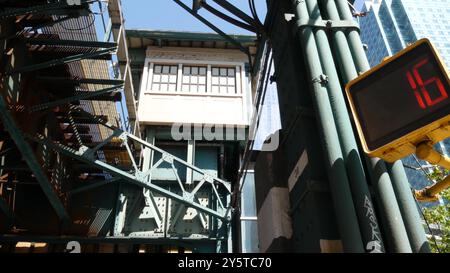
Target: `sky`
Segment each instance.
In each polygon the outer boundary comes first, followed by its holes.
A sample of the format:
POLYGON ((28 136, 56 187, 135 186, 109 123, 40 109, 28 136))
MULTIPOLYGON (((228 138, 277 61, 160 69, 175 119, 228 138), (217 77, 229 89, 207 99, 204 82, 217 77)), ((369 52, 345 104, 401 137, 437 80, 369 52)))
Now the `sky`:
POLYGON ((365 0, 356 0, 354 4, 355 8, 359 10, 361 10, 362 7, 365 0))
MULTIPOLYGON (((182 8, 176 4, 173 0, 121 0, 125 21, 125 27, 128 29, 141 29, 164 30, 188 31, 197 32, 213 32, 213 31, 182 8)), ((224 32, 232 34, 252 34, 247 31, 232 25, 210 14, 202 8, 199 13, 209 19, 224 32)), ((254 0, 258 11, 258 15, 262 21, 265 17, 266 9, 266 0, 254 0)), ((247 0, 229 0, 229 2, 240 8, 243 11, 250 15, 250 11, 247 0)), ((192 7, 192 0, 182 0, 187 6, 192 7)), ((209 5, 219 8, 212 0, 207 0, 209 5)))

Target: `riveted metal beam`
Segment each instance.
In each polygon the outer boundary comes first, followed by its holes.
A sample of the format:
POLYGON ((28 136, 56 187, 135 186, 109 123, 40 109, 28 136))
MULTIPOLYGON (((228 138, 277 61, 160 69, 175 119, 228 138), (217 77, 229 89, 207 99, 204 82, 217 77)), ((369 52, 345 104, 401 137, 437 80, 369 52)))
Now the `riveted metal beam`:
POLYGON ((33 45, 39 45, 60 46, 68 46, 79 47, 100 48, 112 48, 117 47, 117 43, 111 42, 88 41, 74 40, 64 40, 52 39, 30 38, 24 38, 28 44, 33 45))
POLYGON ((124 85, 124 80, 106 79, 83 78, 71 78, 61 77, 41 76, 37 76, 36 79, 41 81, 48 82, 58 83, 77 84, 88 84, 109 85, 124 85))
MULTIPOLYGON (((58 143, 52 141, 40 135, 32 140, 34 140, 42 144, 46 145, 59 152, 75 159, 97 167, 109 173, 114 176, 122 179, 126 182, 131 183, 146 188, 153 192, 157 193, 200 211, 224 221, 229 221, 230 219, 228 214, 230 210, 221 203, 220 207, 217 211, 194 202, 194 196, 186 192, 181 195, 170 191, 164 188, 147 181, 146 175, 138 171, 134 172, 129 172, 123 171, 102 161, 93 158, 87 147, 83 146, 78 151, 58 143)), ((152 145, 125 132, 123 132, 121 138, 125 139, 124 143, 129 139, 136 141, 158 152, 162 153, 165 157, 169 156, 169 160, 174 160, 186 166, 203 175, 208 175, 195 166, 191 166, 186 162, 180 159, 170 155, 164 151, 152 145)), ((221 184, 230 192, 230 184, 217 178, 208 177, 208 179, 215 190, 214 181, 221 184)), ((121 130, 116 128, 115 128, 115 130, 121 130)))
POLYGON ((68 9, 74 10, 87 9, 88 7, 86 4, 96 1, 92 0, 81 0, 81 5, 70 5, 66 2, 62 1, 55 3, 51 3, 43 5, 33 5, 28 7, 22 8, 7 8, 2 12, 0 14, 0 19, 3 19, 22 15, 31 14, 50 14, 54 15, 59 14, 65 14, 69 13, 68 9))
POLYGON ((101 90, 89 92, 83 92, 79 95, 62 99, 60 100, 50 102, 34 106, 28 111, 32 112, 39 111, 61 105, 81 100, 93 99, 93 98, 106 94, 111 93, 121 88, 123 88, 123 84, 119 86, 115 86, 110 88, 106 88, 101 90))
POLYGON ((89 53, 78 54, 58 59, 56 59, 38 64, 35 64, 15 69, 11 70, 7 75, 10 75, 19 73, 30 72, 52 67, 56 66, 70 63, 86 59, 90 59, 99 57, 112 54, 117 50, 117 47, 108 48, 89 53))

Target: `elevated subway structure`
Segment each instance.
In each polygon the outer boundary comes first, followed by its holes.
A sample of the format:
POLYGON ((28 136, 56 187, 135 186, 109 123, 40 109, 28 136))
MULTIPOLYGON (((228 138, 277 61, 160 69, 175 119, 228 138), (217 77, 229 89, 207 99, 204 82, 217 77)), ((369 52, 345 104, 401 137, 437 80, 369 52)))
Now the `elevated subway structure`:
POLYGON ((238 246, 243 237, 243 221, 256 221, 260 252, 430 252, 401 163, 387 164, 379 159, 366 157, 355 134, 343 93, 345 84, 369 68, 359 35, 359 26, 352 18, 357 15, 345 0, 267 1, 268 12, 263 25, 224 0, 211 0, 236 17, 237 21, 222 15, 201 0, 204 9, 228 21, 256 33, 255 38, 227 35, 181 1, 173 0, 218 34, 207 34, 132 30, 124 31, 120 2, 111 0, 107 8, 111 23, 105 24, 105 37, 98 39, 92 25, 92 1, 81 1, 80 5, 70 5, 65 1, 51 2, 35 0, 26 4, 6 0, 0 14, 1 26, 2 62, 6 64, 2 71, 0 172, 1 244, 9 251, 17 251, 19 242, 34 242, 37 249, 43 242, 52 251, 64 251, 68 240, 81 242, 83 252, 216 252, 243 251, 238 246), (203 126, 214 120, 213 110, 202 115, 199 105, 217 105, 216 110, 232 109, 240 113, 229 124, 252 130, 252 126, 259 123, 266 92, 271 82, 276 84, 281 121, 279 146, 273 151, 253 151, 252 139, 227 143, 201 140, 177 142, 170 138, 170 125, 188 116, 203 126), (249 182, 254 182, 255 214, 248 218, 243 211, 247 198, 242 191, 249 182), (118 114, 114 107, 120 101, 126 104, 127 113, 118 114), (175 112, 190 103, 196 107, 191 111, 175 112), (246 79, 251 85, 249 94, 242 91, 246 79), (226 160, 232 161, 229 168, 219 167, 226 160), (194 167, 206 162, 214 162, 205 168, 194 167), (203 156, 196 158, 196 146, 203 156))
POLYGON ((69 1, 29 1, 25 4, 18 1, 3 1, 0 14, 1 22, 2 63, 8 64, 2 67, 1 123, 1 178, 1 234, 2 250, 14 252, 27 251, 43 251, 64 252, 68 241, 79 241, 83 252, 131 252, 136 251, 167 252, 182 249, 194 251, 202 244, 223 244, 221 251, 227 251, 228 232, 231 209, 227 200, 231 189, 230 183, 209 175, 200 169, 139 138, 140 131, 120 2, 112 0, 105 5, 98 1, 83 1, 74 4, 69 1), (185 206, 190 207, 211 224, 205 228, 207 236, 194 239, 179 233, 166 236, 169 226, 161 206, 170 200, 175 211, 185 206), (178 187, 167 187, 151 181, 152 172, 162 164, 172 166, 178 187), (200 178, 191 189, 184 188, 178 174, 180 168, 189 170, 200 178), (145 166, 141 155, 147 151, 161 159, 145 166), (95 31, 94 20, 103 20, 104 37, 95 31), (199 202, 198 191, 208 192, 212 199, 206 203, 199 202), (135 226, 136 230, 127 228, 133 221, 148 223, 144 228, 135 226), (145 236, 146 229, 158 231, 156 236, 145 236), (116 110, 119 104, 126 104, 126 113, 116 110))

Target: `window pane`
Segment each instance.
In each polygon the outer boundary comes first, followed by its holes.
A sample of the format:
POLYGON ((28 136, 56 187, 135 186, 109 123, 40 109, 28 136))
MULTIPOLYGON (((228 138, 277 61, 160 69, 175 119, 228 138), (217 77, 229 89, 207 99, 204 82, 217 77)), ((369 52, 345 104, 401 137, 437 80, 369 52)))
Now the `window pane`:
POLYGON ((242 241, 242 252, 245 253, 259 253, 259 244, 258 229, 258 225, 257 221, 242 221, 241 223, 242 241))
POLYGON ((201 93, 205 93, 206 91, 206 86, 202 85, 201 84, 198 88, 198 91, 201 93))
POLYGON ((155 65, 154 68, 154 73, 159 73, 157 74, 161 73, 161 66, 159 65, 155 65))
POLYGON ((160 85, 158 84, 153 84, 152 87, 152 91, 160 91, 160 85))
POLYGON ((183 76, 183 83, 187 84, 188 82, 189 84, 190 78, 189 76, 183 76))
POLYGON ((163 72, 161 73, 165 74, 169 74, 169 66, 163 66, 163 71, 162 69, 163 72))
POLYGON ((177 73, 177 68, 179 67, 176 66, 172 66, 171 69, 170 73, 174 75, 178 74, 177 73))
POLYGON ((228 69, 228 76, 233 76, 234 78, 235 74, 235 70, 233 69, 228 69))
POLYGON ((212 75, 214 76, 218 76, 219 74, 219 69, 217 68, 212 68, 212 75))
POLYGON ((165 92, 168 91, 168 85, 166 84, 161 84, 160 91, 161 91, 165 92))
POLYGON ((228 87, 228 93, 230 94, 234 94, 235 92, 235 87, 228 87))
POLYGON ((171 75, 170 78, 170 83, 176 83, 177 81, 177 76, 175 75, 171 75))
POLYGON ((227 83, 227 78, 225 77, 220 77, 220 85, 226 85, 227 83))
POLYGON ((191 84, 197 84, 198 82, 198 77, 196 76, 191 76, 191 84))
POLYGON ((217 86, 212 86, 212 93, 218 93, 219 91, 219 87, 217 86))
POLYGON ((198 92, 198 90, 197 85, 191 85, 190 90, 191 88, 190 92, 196 92, 194 93, 198 92))
POLYGON ((183 67, 183 74, 185 75, 189 75, 190 73, 190 67, 185 67, 187 66, 183 67))
POLYGON ((189 92, 189 85, 187 85, 183 84, 182 87, 182 92, 189 92))
POLYGON ((169 87, 169 91, 171 92, 175 92, 176 90, 176 84, 170 84, 169 87))
POLYGON ((192 67, 192 69, 191 74, 194 75, 198 75, 198 69, 199 71, 198 67, 192 67))
POLYGON ((218 85, 219 83, 219 78, 217 77, 212 77, 212 84, 214 85, 218 85))
POLYGON ((245 182, 242 189, 241 202, 242 202, 241 207, 242 205, 241 216, 248 217, 253 217, 257 216, 256 207, 255 190, 254 173, 248 172, 246 176, 245 177, 245 182))
POLYGON ((160 82, 161 78, 161 76, 159 75, 154 75, 153 83, 154 82, 160 82))
POLYGON ((235 85, 235 78, 228 77, 228 85, 233 86, 235 85))
POLYGON ((206 77, 204 76, 200 77, 199 78, 199 84, 206 84, 206 77))
POLYGON ((220 93, 223 94, 227 93, 227 87, 223 86, 220 86, 220 93))
POLYGON ((226 76, 227 74, 227 69, 225 68, 221 68, 220 71, 220 75, 222 76, 226 76))
POLYGON ((201 67, 199 73, 201 75, 206 75, 206 68, 205 67, 201 67))
POLYGON ((161 79, 161 83, 168 83, 169 77, 168 75, 162 75, 161 79))

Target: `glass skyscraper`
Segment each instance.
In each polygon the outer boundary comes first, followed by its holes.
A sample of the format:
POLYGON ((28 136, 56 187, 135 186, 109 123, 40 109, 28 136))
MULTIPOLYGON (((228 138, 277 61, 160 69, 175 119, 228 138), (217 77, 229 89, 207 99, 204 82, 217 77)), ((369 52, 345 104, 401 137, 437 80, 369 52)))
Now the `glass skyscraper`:
POLYGON ((361 36, 363 42, 368 46, 367 55, 371 66, 378 64, 385 57, 395 54, 409 44, 414 42, 422 38, 429 38, 432 43, 436 46, 448 69, 450 66, 450 0, 366 0, 363 6, 363 11, 367 11, 367 16, 360 18, 361 36))
MULTIPOLYGON (((449 72, 450 68, 450 0, 366 0, 361 10, 367 12, 366 16, 359 19, 361 31, 361 39, 367 46, 366 52, 369 62, 372 67, 380 63, 383 59, 396 53, 408 45, 422 38, 428 38, 435 46, 438 50, 446 65, 449 72)), ((411 184, 415 188, 422 188, 430 184, 429 180, 426 177, 426 173, 431 171, 432 166, 426 162, 417 160, 413 155, 403 160, 406 172, 411 184)), ((436 145, 436 149, 447 155, 450 147, 450 139, 436 145)))

